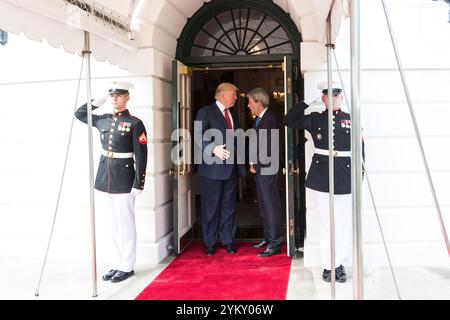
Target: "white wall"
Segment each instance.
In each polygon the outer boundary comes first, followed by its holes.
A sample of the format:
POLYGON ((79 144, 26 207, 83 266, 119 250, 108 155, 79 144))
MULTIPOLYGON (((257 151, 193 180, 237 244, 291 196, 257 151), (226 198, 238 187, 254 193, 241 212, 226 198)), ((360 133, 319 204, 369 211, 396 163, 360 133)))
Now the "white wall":
MULTIPOLYGON (((51 225, 56 203, 68 136, 75 104, 77 81, 81 65, 81 58, 50 47, 45 44, 29 40, 22 36, 10 35, 9 44, 1 49, 2 61, 7 63, 2 66, 0 93, 4 99, 0 109, 1 118, 5 120, 4 131, 0 138, 1 151, 0 170, 1 181, 0 214, 2 221, 0 228, 0 255, 43 257, 51 225)), ((169 167, 169 160, 165 156, 170 145, 167 139, 171 131, 170 80, 170 69, 161 66, 161 57, 165 55, 153 49, 145 49, 135 54, 136 65, 142 66, 133 70, 126 71, 92 59, 92 96, 96 97, 107 93, 108 82, 118 78, 133 82, 135 87, 131 94, 129 108, 132 114, 143 120, 148 132, 149 152, 145 190, 138 198, 136 215, 138 234, 138 263, 157 263, 167 256, 166 245, 170 242, 171 230, 171 182, 165 174, 169 167)), ((72 141, 57 220, 49 258, 89 261, 90 257, 90 238, 87 131, 85 125, 75 120, 72 141)), ((104 230, 100 214, 97 209, 98 255, 100 263, 105 262, 107 254, 102 238, 104 230)), ((96 168, 100 147, 98 132, 94 130, 94 159, 96 168)), ((86 84, 82 80, 78 106, 86 101, 86 84)), ((108 104, 101 108, 102 112, 111 112, 108 104)))
MULTIPOLYGON (((384 233, 393 263, 397 265, 448 265, 448 257, 428 184, 399 74, 396 68, 395 59, 380 0, 361 1, 361 110, 366 146, 366 167, 384 233)), ((387 1, 392 23, 413 101, 414 108, 447 230, 450 226, 450 201, 448 196, 450 189, 450 164, 447 160, 450 154, 447 147, 450 143, 450 130, 448 126, 450 98, 448 94, 450 87, 450 26, 448 22, 448 6, 443 3, 417 0, 416 1, 387 1)), ((387 261, 367 186, 365 184, 363 200, 364 265, 386 265, 387 261)), ((302 70, 304 75, 306 100, 320 94, 316 88, 317 82, 326 78, 323 44, 313 43, 303 43, 302 70)), ((320 265, 318 222, 309 192, 307 198, 308 207, 307 220, 308 236, 305 246, 305 265, 320 265)), ((336 43, 336 53, 339 65, 342 71, 347 90, 350 91, 349 61, 349 20, 342 27, 340 35, 336 43)), ((308 145, 308 161, 314 148, 308 145)), ((334 80, 339 77, 335 71, 334 80)))

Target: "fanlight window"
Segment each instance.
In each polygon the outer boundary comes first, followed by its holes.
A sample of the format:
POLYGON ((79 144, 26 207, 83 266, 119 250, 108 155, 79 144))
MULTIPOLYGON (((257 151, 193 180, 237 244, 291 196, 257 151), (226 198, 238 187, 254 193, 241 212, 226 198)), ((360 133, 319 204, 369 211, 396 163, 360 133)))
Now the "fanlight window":
POLYGON ((256 9, 244 8, 222 12, 211 19, 201 28, 194 41, 192 47, 191 56, 220 56, 243 55, 293 54, 293 50, 288 35, 281 25, 270 16, 256 9))

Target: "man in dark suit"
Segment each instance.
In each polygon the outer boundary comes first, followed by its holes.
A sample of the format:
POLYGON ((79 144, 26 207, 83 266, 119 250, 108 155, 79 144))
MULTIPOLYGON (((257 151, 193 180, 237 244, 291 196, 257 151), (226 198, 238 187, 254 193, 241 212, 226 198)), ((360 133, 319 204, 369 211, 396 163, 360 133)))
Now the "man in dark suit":
POLYGON ((202 224, 203 240, 206 247, 206 255, 214 255, 216 242, 218 237, 225 249, 233 255, 236 251, 233 242, 236 230, 235 216, 238 176, 245 176, 245 163, 238 164, 239 155, 236 151, 236 138, 226 139, 227 135, 232 136, 234 131, 240 127, 236 112, 232 108, 237 98, 237 87, 230 83, 222 83, 217 87, 215 95, 216 100, 213 104, 203 107, 198 111, 194 128, 194 137, 197 147, 201 152, 201 160, 197 167, 197 172, 200 178, 202 224))
MULTIPOLYGON (((272 133, 276 133, 278 133, 278 129, 276 117, 268 108, 269 104, 269 95, 263 88, 255 88, 247 94, 249 101, 248 106, 252 113, 256 118, 254 126, 257 139, 252 143, 257 145, 256 155, 250 152, 250 172, 255 174, 255 179, 260 213, 263 221, 264 229, 263 240, 259 243, 254 245, 255 248, 263 248, 267 246, 264 252, 259 253, 259 257, 268 257, 281 252, 282 233, 281 232, 281 205, 278 181, 278 149, 278 140, 272 142, 272 133), (267 143, 260 143, 265 141, 266 139, 267 143)), ((278 134, 274 135, 278 138, 278 134)))

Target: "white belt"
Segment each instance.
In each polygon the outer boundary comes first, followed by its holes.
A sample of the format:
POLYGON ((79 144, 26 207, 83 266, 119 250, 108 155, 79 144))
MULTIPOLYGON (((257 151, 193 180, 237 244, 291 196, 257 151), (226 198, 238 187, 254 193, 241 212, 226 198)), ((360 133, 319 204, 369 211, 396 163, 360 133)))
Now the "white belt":
MULTIPOLYGON (((336 157, 351 157, 351 151, 341 151, 333 150, 333 156, 336 157)), ((322 149, 316 148, 315 149, 315 153, 318 154, 322 155, 329 156, 329 150, 322 149)))
POLYGON ((133 152, 128 153, 124 153, 114 152, 110 151, 102 150, 102 155, 103 155, 110 158, 131 158, 135 155, 134 154, 133 152))

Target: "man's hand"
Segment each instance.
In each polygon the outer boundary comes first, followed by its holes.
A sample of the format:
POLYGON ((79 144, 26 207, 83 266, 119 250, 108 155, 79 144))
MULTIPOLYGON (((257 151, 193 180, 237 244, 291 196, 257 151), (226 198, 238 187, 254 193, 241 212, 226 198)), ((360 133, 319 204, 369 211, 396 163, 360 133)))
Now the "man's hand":
POLYGON ((140 189, 132 188, 130 194, 136 196, 140 195, 142 192, 142 190, 140 189))
POLYGON ((220 145, 215 147, 213 150, 213 154, 218 157, 222 160, 225 160, 229 158, 230 154, 231 153, 227 150, 226 149, 226 145, 224 144, 225 145, 220 145))
POLYGON ((256 169, 252 166, 254 165, 250 165, 250 169, 249 170, 252 174, 256 174, 256 169))

